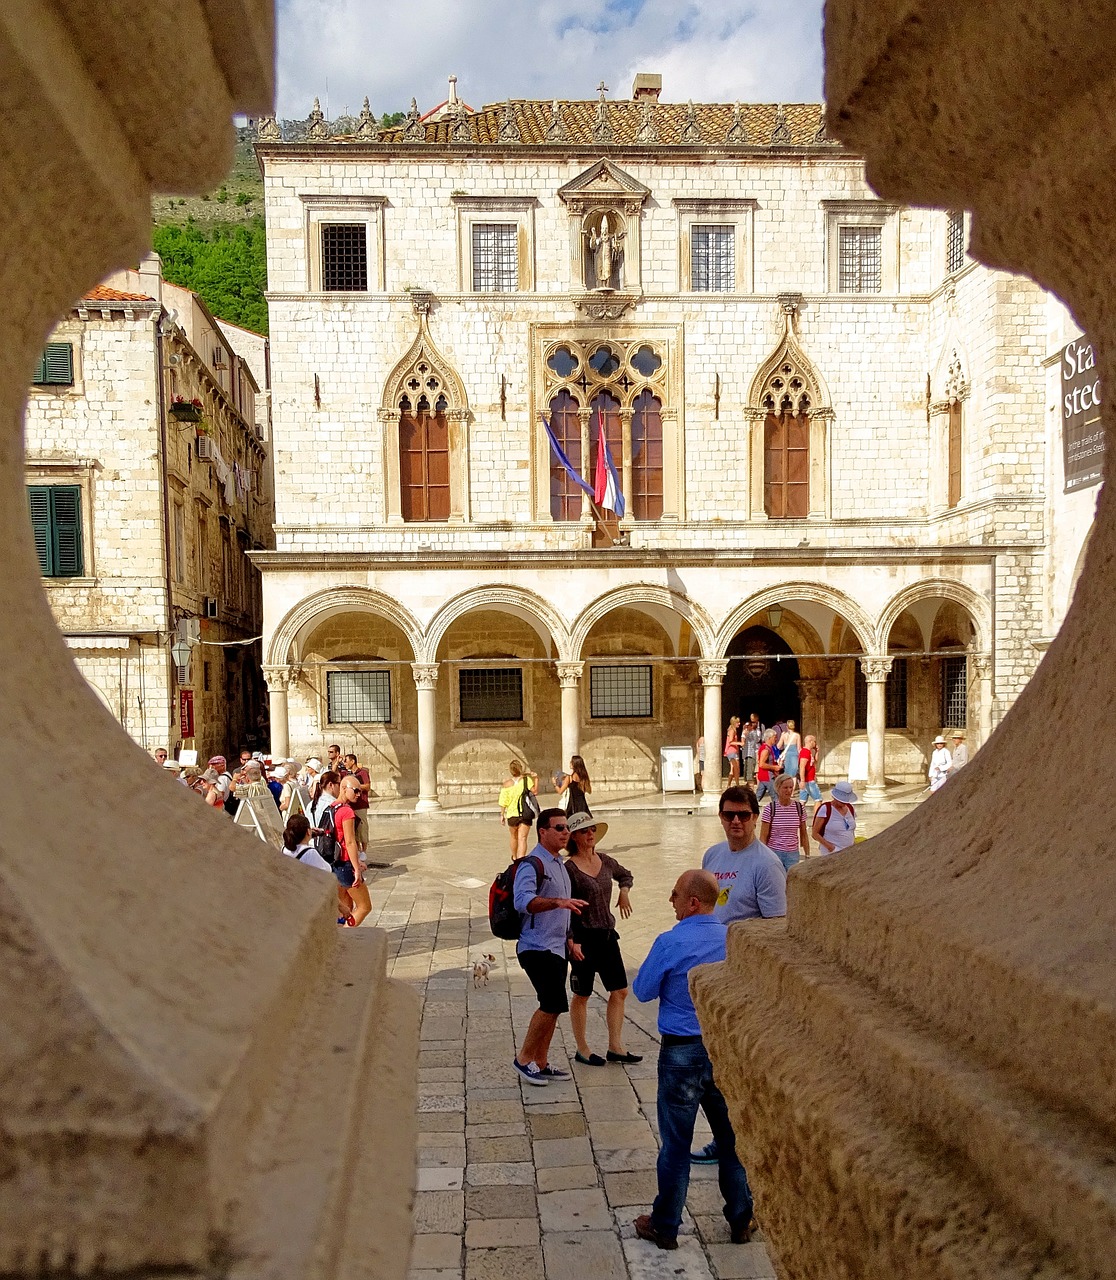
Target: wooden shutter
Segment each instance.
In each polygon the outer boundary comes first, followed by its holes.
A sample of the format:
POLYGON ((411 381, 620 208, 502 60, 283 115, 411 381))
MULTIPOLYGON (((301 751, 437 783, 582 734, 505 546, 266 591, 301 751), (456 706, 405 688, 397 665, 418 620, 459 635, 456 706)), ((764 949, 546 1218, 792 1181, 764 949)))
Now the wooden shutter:
POLYGON ((948 442, 948 495, 947 504, 949 508, 954 508, 959 504, 961 497, 961 475, 962 471, 961 456, 961 405, 959 401, 952 401, 949 407, 948 442))
POLYGON ((36 551, 42 575, 51 576, 53 567, 50 506, 50 492, 48 486, 29 486, 27 490, 36 551))
MULTIPOLYGON (((568 391, 562 390, 550 402, 550 421, 551 429, 574 469, 583 475, 581 423, 577 401, 568 391)), ((580 519, 582 507, 582 491, 550 452, 550 510, 553 521, 576 521, 580 519)))
POLYGON ((73 385, 73 348, 71 343, 47 343, 38 362, 33 380, 36 385, 73 385))
POLYGON ((663 433, 660 401, 648 391, 644 391, 634 400, 632 424, 632 493, 633 515, 636 520, 659 520, 663 513, 663 433))
POLYGON ((443 411, 433 416, 421 409, 417 415, 404 411, 401 415, 399 429, 400 455, 401 513, 405 521, 448 520, 450 512, 450 470, 448 421, 443 411))
POLYGON ((425 446, 426 468, 427 520, 446 521, 450 517, 450 456, 448 419, 443 411, 426 418, 425 446))
POLYGON ((54 571, 56 576, 80 576, 82 572, 81 495, 79 486, 51 486, 54 547, 54 571))
POLYGON ((805 519, 809 510, 809 416, 785 412, 778 415, 769 412, 765 420, 765 511, 770 519, 805 519))

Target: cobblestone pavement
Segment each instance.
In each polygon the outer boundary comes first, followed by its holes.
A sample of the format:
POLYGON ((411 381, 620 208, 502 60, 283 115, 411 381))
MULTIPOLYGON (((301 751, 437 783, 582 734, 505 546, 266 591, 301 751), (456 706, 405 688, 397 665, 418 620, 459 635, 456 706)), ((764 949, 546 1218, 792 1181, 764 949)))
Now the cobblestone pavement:
MULTIPOLYGON (((368 922, 387 930, 393 975, 414 984, 424 998, 419 1075, 419 1154, 411 1280, 579 1280, 630 1276, 634 1280, 736 1280, 775 1276, 761 1237, 744 1246, 729 1244, 714 1167, 695 1166, 678 1252, 664 1252, 634 1237, 632 1218, 649 1209, 655 1190, 656 1006, 627 1001, 626 1048, 645 1057, 639 1066, 584 1067, 571 1061, 575 1047, 567 1017, 561 1018, 550 1061, 574 1072, 571 1081, 536 1089, 520 1081, 510 1063, 536 1004, 529 983, 514 959, 514 945, 493 940, 487 925, 487 885, 508 859, 507 835, 495 818, 381 818, 373 820, 369 858, 391 864, 369 872, 374 911, 368 922), (475 988, 470 965, 484 951, 499 957, 487 984, 475 988)), ((674 922, 667 898, 679 871, 699 865, 702 851, 722 835, 717 817, 632 815, 614 821, 601 846, 634 872, 633 917, 618 924, 629 973, 633 975, 655 936, 674 922)), ((607 1044, 602 999, 590 1002, 589 1043, 602 1054, 607 1044)), ((861 823, 870 834, 896 819, 891 813, 861 823)))

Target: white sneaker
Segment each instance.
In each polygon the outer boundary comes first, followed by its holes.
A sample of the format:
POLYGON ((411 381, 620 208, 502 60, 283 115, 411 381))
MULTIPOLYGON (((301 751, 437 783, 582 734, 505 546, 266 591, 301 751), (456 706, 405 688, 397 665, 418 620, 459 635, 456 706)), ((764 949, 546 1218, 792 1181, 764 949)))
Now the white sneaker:
POLYGON ((517 1058, 513 1058, 513 1066, 521 1077, 525 1079, 528 1084, 535 1086, 544 1086, 548 1085, 548 1079, 541 1071, 536 1063, 530 1062, 525 1065, 521 1064, 517 1058))

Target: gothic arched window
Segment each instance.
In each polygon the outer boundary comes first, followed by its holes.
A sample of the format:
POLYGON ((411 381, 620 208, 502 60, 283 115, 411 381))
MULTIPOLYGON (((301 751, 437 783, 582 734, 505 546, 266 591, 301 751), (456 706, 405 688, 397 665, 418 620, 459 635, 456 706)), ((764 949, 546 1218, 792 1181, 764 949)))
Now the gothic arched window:
POLYGON ((809 412, 811 402, 803 380, 790 363, 782 366, 769 381, 763 404, 766 413, 764 421, 764 510, 769 519, 805 519, 809 513, 810 447, 809 412))
POLYGON ((400 404, 399 433, 401 513, 404 521, 447 521, 450 515, 450 469, 448 420, 446 415, 448 406, 445 397, 439 396, 432 407, 426 396, 422 394, 414 404, 408 396, 402 397, 400 404))
MULTIPOLYGON (((574 469, 580 473, 582 469, 582 431, 578 404, 569 391, 561 390, 554 396, 549 405, 551 429, 574 469)), ((550 513, 554 521, 578 521, 582 512, 582 491, 554 456, 550 457, 550 513)))
POLYGON ((632 454, 632 497, 633 515, 636 520, 658 520, 663 515, 663 431, 660 400, 649 391, 644 391, 634 400, 631 432, 632 454))

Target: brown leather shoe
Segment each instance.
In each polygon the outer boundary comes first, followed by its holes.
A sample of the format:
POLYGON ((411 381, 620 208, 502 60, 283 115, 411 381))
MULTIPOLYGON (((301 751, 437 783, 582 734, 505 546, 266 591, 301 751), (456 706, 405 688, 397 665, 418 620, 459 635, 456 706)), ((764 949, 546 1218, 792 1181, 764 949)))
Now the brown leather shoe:
POLYGON ((674 1250, 678 1248, 677 1237, 669 1237, 663 1234, 654 1227, 650 1215, 645 1214, 636 1218, 633 1223, 637 1237, 652 1243, 662 1250, 674 1250))
POLYGON ((742 1221, 730 1226, 730 1239, 733 1244, 746 1244, 750 1242, 753 1228, 753 1221, 742 1221))

